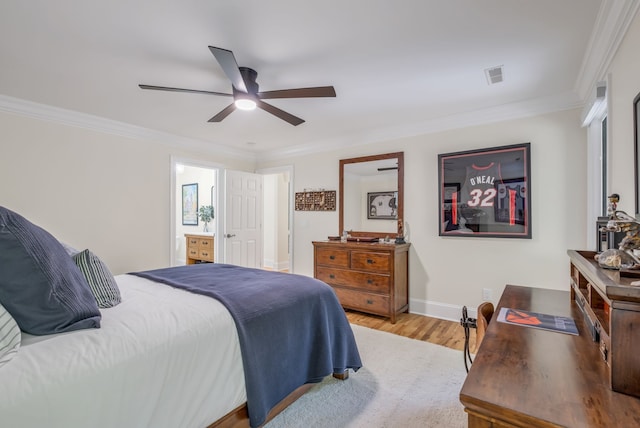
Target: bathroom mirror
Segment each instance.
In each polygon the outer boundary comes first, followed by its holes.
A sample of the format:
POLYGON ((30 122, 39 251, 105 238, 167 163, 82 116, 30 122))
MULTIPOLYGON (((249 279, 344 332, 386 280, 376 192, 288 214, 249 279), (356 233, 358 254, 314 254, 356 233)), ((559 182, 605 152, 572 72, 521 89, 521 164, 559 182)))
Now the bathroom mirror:
POLYGON ((393 238, 397 236, 399 220, 404 224, 403 213, 404 152, 395 152, 340 160, 339 229, 340 236, 346 229, 352 237, 388 237, 393 238))

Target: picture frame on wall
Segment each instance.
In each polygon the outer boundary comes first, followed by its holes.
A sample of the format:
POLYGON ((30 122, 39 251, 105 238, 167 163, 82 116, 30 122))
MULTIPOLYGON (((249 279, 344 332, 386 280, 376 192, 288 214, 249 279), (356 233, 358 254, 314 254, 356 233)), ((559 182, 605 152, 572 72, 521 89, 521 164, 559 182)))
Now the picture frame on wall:
POLYGON ((367 219, 386 220, 397 220, 397 191, 387 191, 385 192, 367 192, 367 198, 368 206, 367 213, 367 219))
POLYGON ((193 226, 198 226, 198 183, 182 184, 182 225, 193 226))
POLYGON ((530 156, 530 142, 512 145, 442 154, 438 155, 439 193, 439 236, 516 238, 531 239, 530 156))

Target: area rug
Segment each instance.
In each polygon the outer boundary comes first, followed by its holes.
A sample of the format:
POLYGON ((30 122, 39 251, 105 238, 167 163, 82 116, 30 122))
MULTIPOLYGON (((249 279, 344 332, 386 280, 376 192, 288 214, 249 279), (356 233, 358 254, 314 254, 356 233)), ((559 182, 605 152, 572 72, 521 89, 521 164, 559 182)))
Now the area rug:
POLYGON ((467 418, 459 399, 459 393, 466 375, 462 352, 437 345, 359 326, 352 325, 364 366, 356 373, 351 372, 348 380, 340 381, 329 377, 313 388, 265 426, 265 428, 300 428, 304 427, 341 428, 347 427, 356 428, 467 427, 467 418))

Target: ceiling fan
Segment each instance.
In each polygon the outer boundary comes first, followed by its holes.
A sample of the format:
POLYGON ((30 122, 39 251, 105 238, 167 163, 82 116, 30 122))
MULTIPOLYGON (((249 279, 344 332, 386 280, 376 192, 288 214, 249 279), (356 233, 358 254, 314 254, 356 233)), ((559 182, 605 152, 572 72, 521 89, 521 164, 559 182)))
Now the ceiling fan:
POLYGON ((231 82, 232 94, 200 90, 156 86, 140 84, 140 88, 145 89, 207 94, 221 96, 233 97, 234 102, 207 121, 210 122, 220 122, 237 108, 247 110, 251 110, 258 107, 295 126, 300 125, 304 120, 263 101, 265 99, 323 97, 336 97, 334 86, 288 89, 262 92, 258 92, 259 86, 256 80, 257 72, 251 68, 238 66, 234 55, 232 51, 220 48, 209 46, 210 50, 231 82))

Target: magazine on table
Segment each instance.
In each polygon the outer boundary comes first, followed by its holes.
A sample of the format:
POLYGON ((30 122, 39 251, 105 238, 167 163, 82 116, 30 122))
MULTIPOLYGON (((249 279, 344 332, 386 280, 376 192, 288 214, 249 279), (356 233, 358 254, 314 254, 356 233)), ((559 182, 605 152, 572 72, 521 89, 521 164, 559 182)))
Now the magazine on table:
POLYGON ((568 317, 545 314, 523 310, 508 308, 501 308, 497 318, 499 322, 552 331, 575 335, 579 335, 575 322, 572 318, 568 317))

